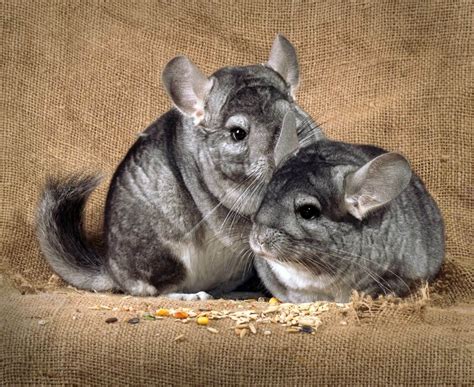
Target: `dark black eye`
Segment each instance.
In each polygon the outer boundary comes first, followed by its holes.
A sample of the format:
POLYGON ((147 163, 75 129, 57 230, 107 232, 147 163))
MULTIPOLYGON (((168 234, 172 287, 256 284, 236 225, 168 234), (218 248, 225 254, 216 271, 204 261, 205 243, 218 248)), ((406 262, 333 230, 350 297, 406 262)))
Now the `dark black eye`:
POLYGON ((246 131, 243 129, 239 127, 233 127, 231 128, 230 129, 231 135, 234 141, 242 141, 247 135, 246 131))
POLYGON ((297 209, 298 212, 303 219, 307 220, 311 220, 319 216, 320 212, 319 208, 313 205, 303 205, 297 209))

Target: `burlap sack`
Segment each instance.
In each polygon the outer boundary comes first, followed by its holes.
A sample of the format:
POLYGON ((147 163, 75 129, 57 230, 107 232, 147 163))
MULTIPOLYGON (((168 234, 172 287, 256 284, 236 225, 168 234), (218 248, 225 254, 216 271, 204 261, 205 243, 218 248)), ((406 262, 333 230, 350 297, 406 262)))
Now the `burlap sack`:
MULTIPOLYGON (((473 2, 442 2, 202 1, 159 2, 97 1, 8 1, 2 2, 1 209, 0 218, 1 244, 0 383, 121 384, 264 385, 365 384, 468 384, 473 382, 473 265, 472 260, 473 180, 472 161, 473 143, 473 2), (123 322, 131 313, 88 309, 95 305, 119 306, 126 302, 136 308, 185 305, 161 299, 126 299, 120 296, 79 293, 64 287, 50 291, 47 283, 52 274, 39 251, 34 234, 34 209, 41 186, 48 174, 63 175, 77 170, 102 171, 109 177, 140 131, 171 106, 160 82, 160 73, 167 61, 177 54, 186 54, 208 74, 222 66, 265 62, 275 33, 283 32, 298 49, 302 78, 298 101, 323 127, 328 136, 347 141, 374 144, 406 154, 438 202, 446 220, 447 243, 446 266, 431 290, 431 301, 413 299, 402 306, 382 307, 373 313, 360 314, 356 307, 344 326, 338 313, 327 313, 316 335, 288 334, 283 327, 272 326, 273 334, 239 338, 229 328, 230 321, 214 322, 219 334, 169 320, 131 325, 123 322), (115 324, 103 323, 113 313, 121 320, 115 324), (182 341, 172 341, 180 334, 186 335, 182 341)), ((94 195, 88 208, 88 226, 92 234, 99 232, 107 181, 94 195)), ((238 307, 226 301, 213 301, 212 308, 238 307)), ((198 303, 186 303, 196 309, 198 303)))

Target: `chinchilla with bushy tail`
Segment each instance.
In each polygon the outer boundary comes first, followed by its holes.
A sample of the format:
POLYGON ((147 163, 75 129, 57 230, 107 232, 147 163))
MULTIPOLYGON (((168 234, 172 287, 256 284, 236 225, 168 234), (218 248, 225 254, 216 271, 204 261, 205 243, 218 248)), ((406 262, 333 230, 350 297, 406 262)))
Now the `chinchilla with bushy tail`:
POLYGON ((180 299, 203 299, 209 297, 208 292, 219 294, 231 291, 248 278, 251 271, 253 257, 248 245, 248 237, 251 227, 250 218, 258 207, 277 162, 292 150, 288 145, 296 133, 285 130, 284 117, 290 110, 295 114, 299 139, 310 143, 324 136, 312 119, 295 104, 294 93, 300 80, 295 48, 279 34, 273 44, 267 64, 222 68, 207 78, 187 57, 177 56, 167 64, 162 75, 163 83, 175 106, 143 132, 120 164, 112 179, 106 201, 104 230, 105 252, 101 254, 91 245, 83 228, 83 211, 87 198, 100 181, 96 177, 78 175, 62 180, 50 180, 42 194, 37 215, 38 235, 43 253, 54 270, 67 282, 79 288, 99 291, 118 290, 134 295, 151 296, 161 294, 180 299), (275 160, 275 148, 279 157, 275 160))

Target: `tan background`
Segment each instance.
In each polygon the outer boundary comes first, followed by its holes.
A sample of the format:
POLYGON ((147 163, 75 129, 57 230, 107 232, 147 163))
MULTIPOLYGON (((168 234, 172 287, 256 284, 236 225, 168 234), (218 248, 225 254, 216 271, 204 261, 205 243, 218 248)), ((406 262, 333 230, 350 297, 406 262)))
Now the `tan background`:
MULTIPOLYGON (((34 234, 34 210, 40 189, 48 174, 62 175, 79 170, 102 170, 108 179, 140 131, 171 106, 160 82, 160 73, 167 61, 177 54, 186 54, 208 74, 225 65, 241 65, 265 62, 275 33, 282 31, 297 48, 303 78, 297 100, 323 127, 328 136, 345 141, 374 144, 406 154, 438 202, 446 220, 448 263, 432 291, 438 301, 414 320, 394 311, 395 328, 379 321, 341 333, 337 325, 322 332, 322 338, 289 338, 283 333, 267 342, 257 340, 243 344, 225 336, 210 344, 218 352, 210 353, 200 345, 210 338, 198 332, 195 344, 175 353, 165 346, 144 351, 154 339, 147 330, 131 332, 127 326, 110 332, 95 315, 87 315, 79 327, 66 317, 80 305, 91 305, 100 296, 56 293, 19 296, 8 285, 1 288, 7 313, 1 315, 5 359, 0 358, 5 380, 49 383, 55 381, 117 383, 129 375, 137 383, 163 381, 201 384, 219 380, 224 384, 249 384, 253 379, 241 375, 251 359, 259 384, 274 383, 358 382, 457 383, 472 381, 473 330, 468 328, 468 316, 472 317, 473 267, 472 233, 473 209, 473 5, 471 1, 446 2, 382 1, 325 2, 319 1, 102 1, 2 1, 2 108, 0 196, 1 269, 25 291, 42 290, 52 274, 39 251, 34 234), (57 324, 39 328, 32 318, 36 315, 57 316, 57 324), (60 358, 63 364, 52 373, 51 368, 60 358)), ((88 211, 88 227, 94 234, 100 229, 106 183, 93 196, 88 211)), ((174 326, 163 326, 159 333, 169 340, 176 332, 174 326)), ((107 302, 118 302, 116 297, 107 296, 107 302)))

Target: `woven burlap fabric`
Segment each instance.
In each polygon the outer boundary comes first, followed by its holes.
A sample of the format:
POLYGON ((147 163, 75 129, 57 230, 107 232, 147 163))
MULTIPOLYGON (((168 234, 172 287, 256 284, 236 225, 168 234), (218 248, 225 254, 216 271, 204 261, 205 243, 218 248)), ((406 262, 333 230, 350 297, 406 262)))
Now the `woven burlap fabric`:
MULTIPOLYGON (((405 153, 439 204, 446 221, 448 264, 433 289, 436 306, 427 306, 412 315, 392 310, 388 318, 340 326, 335 315, 315 336, 292 336, 279 329, 270 337, 258 336, 239 341, 223 324, 220 336, 168 322, 160 325, 104 325, 103 316, 87 309, 89 305, 118 303, 117 296, 53 292, 22 295, 4 285, 1 290, 0 377, 7 383, 115 383, 218 384, 382 384, 386 383, 427 384, 472 382, 473 331, 470 327, 474 268, 472 263, 473 175, 473 5, 470 1, 448 2, 346 2, 290 1, 161 2, 11 1, 2 1, 2 109, 0 193, 1 270, 24 291, 42 290, 52 274, 40 252, 34 234, 34 211, 40 188, 48 174, 61 175, 80 170, 99 170, 109 177, 140 131, 171 106, 160 82, 160 73, 167 61, 177 54, 186 54, 208 74, 223 66, 265 62, 275 33, 283 32, 297 48, 303 81, 297 95, 300 104, 321 124, 329 137, 352 142, 369 143, 405 153), (178 346, 171 339, 184 331, 189 339, 178 346), (49 316, 48 325, 37 325, 37 319, 49 316), (81 318, 72 320, 75 310, 81 309, 81 318)), ((99 232, 108 179, 93 196, 86 216, 91 234, 99 232)), ((223 300, 214 302, 215 308, 225 307, 223 300)))

